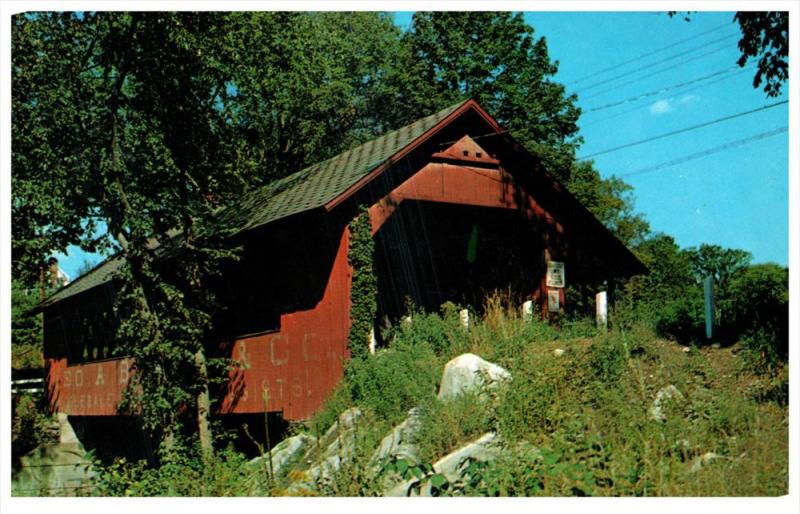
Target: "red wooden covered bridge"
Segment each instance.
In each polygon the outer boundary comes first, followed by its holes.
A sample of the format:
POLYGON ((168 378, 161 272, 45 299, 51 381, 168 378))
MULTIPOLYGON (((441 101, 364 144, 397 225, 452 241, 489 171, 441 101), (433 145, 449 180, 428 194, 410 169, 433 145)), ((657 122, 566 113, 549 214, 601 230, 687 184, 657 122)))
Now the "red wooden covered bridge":
MULTIPOLYGON (((543 171, 537 159, 518 144, 473 100, 457 104, 252 192, 221 214, 220 221, 236 229, 231 241, 244 246, 243 259, 228 271, 220 294, 230 313, 222 324, 225 351, 242 363, 219 404, 219 414, 257 413, 265 411, 261 390, 270 389, 268 412, 280 412, 287 421, 309 418, 343 376, 343 360, 348 357, 352 270, 348 259, 349 225, 363 205, 368 207, 375 247, 374 267, 378 280, 378 319, 394 321, 405 313, 408 300, 420 308, 437 309, 445 300, 478 307, 486 293, 499 289, 512 292, 519 300, 532 299, 545 310, 565 308, 564 284, 546 283, 546 269, 555 262, 570 285, 594 284, 647 271, 634 255, 568 192, 543 171)), ((130 374, 131 359, 115 355, 113 341, 113 274, 123 262, 115 256, 43 301, 47 390, 51 409, 75 416, 114 416, 130 374)))

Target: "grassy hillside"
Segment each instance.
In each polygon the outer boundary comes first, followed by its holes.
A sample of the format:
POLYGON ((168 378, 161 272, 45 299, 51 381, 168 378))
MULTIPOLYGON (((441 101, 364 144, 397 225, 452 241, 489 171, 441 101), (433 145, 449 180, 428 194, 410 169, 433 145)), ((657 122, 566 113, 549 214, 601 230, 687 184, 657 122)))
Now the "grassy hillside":
MULTIPOLYGON (((539 321, 525 322, 495 299, 468 331, 461 327, 455 307, 445 307, 442 314, 419 314, 387 335, 392 343, 376 355, 351 362, 344 381, 316 417, 295 430, 318 436, 325 432, 343 410, 357 405, 365 420, 359 423, 353 460, 345 462, 332 479, 297 488, 295 483, 308 479, 307 470, 314 462, 314 452, 259 490, 270 495, 379 495, 383 478, 368 462, 380 440, 416 406, 420 409, 421 427, 416 437, 420 460, 417 471, 482 434, 494 430, 508 450, 492 462, 472 464, 462 480, 442 485, 439 494, 469 495, 726 496, 784 495, 788 493, 788 371, 784 365, 769 375, 755 373, 742 346, 690 348, 657 337, 647 328, 635 325, 600 333, 587 321, 562 321, 558 328, 539 321), (443 404, 436 396, 443 366, 452 357, 469 351, 510 370, 514 380, 486 402, 471 394, 443 404), (653 420, 651 410, 659 391, 672 384, 681 395, 662 404, 663 421, 653 420)), ((153 471, 123 463, 106 470, 96 493, 113 495, 184 494, 236 495, 253 493, 253 481, 263 480, 263 473, 247 474, 241 456, 230 450, 221 453, 213 466, 204 466, 191 459, 177 460, 153 471)))

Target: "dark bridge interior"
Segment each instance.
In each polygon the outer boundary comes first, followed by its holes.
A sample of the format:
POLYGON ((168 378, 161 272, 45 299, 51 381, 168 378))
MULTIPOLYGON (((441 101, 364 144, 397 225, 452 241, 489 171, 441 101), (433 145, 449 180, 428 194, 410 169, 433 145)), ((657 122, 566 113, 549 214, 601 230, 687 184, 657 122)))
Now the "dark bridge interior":
POLYGON ((394 322, 407 313, 409 304, 427 311, 437 311, 442 304, 449 301, 481 311, 487 294, 500 291, 521 303, 537 288, 543 275, 543 239, 519 212, 502 209, 420 201, 404 201, 375 235, 376 261, 379 294, 378 319, 394 322))

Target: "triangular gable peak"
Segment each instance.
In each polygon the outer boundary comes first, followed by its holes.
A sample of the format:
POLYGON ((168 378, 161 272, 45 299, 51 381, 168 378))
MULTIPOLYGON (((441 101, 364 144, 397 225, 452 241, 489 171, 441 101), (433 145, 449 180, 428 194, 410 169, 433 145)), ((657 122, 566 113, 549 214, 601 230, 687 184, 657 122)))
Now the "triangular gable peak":
POLYGON ((460 139, 443 151, 434 153, 434 158, 463 163, 474 163, 498 166, 500 161, 494 158, 467 134, 460 139))

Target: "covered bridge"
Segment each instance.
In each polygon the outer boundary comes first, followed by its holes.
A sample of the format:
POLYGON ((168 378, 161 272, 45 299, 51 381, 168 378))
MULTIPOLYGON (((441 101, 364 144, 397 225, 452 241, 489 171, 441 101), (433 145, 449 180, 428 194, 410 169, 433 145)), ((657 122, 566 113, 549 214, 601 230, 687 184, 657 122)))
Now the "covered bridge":
MULTIPOLYGON (((378 281, 378 320, 395 321, 406 312, 408 301, 421 308, 436 309, 446 300, 478 308, 485 294, 500 288, 521 300, 532 299, 546 313, 565 309, 564 279, 569 284, 594 284, 647 271, 637 258, 567 191, 543 171, 537 159, 527 151, 472 99, 448 108, 252 192, 220 214, 220 221, 236 229, 231 242, 244 245, 242 260, 229 269, 219 293, 230 313, 221 323, 220 351, 242 363, 217 402, 220 414, 260 413, 265 410, 261 392, 265 386, 270 392, 267 412, 280 412, 287 421, 308 418, 318 409, 343 375, 343 362, 348 356, 352 268, 348 257, 351 223, 362 205, 368 209, 374 243, 374 268, 378 281), (548 280, 547 268, 563 273, 548 280)), ((42 302, 48 399, 51 409, 74 416, 113 416, 130 377, 132 361, 114 351, 113 276, 123 261, 116 255, 42 302)))

